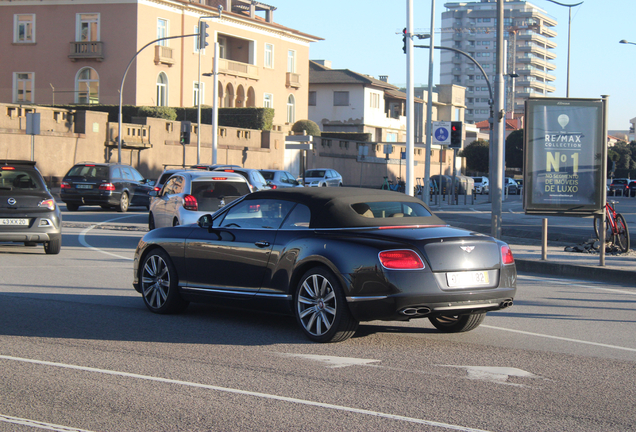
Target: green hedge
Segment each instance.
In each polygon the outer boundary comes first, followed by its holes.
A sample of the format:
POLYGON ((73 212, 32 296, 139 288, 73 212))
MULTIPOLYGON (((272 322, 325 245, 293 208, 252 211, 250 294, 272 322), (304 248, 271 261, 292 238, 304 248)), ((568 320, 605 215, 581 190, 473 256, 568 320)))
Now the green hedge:
POLYGON ((347 140, 354 141, 367 142, 371 142, 371 133, 364 133, 342 132, 327 132, 323 131, 321 134, 321 138, 328 138, 341 140, 345 141, 347 140))
MULTIPOLYGON (((273 126, 274 108, 219 108, 218 117, 220 126, 260 130, 271 130, 273 126)), ((197 122, 197 107, 180 108, 172 107, 139 106, 123 105, 122 110, 122 122, 131 123, 133 117, 148 117, 179 121, 186 121, 197 122)), ((72 110, 80 110, 104 112, 108 113, 108 122, 118 122, 119 116, 119 105, 87 105, 44 105, 51 107, 72 110)), ((201 124, 211 124, 212 114, 212 107, 204 105, 201 109, 201 124)))
MULTIPOLYGON (((273 126, 274 108, 219 108, 218 113, 218 118, 220 126, 259 130, 271 130, 273 126)), ((185 120, 197 123, 197 107, 189 107, 187 108, 175 108, 177 115, 177 119, 181 121, 185 120)), ((212 115, 213 109, 209 106, 202 106, 201 111, 201 124, 212 124, 212 115)))

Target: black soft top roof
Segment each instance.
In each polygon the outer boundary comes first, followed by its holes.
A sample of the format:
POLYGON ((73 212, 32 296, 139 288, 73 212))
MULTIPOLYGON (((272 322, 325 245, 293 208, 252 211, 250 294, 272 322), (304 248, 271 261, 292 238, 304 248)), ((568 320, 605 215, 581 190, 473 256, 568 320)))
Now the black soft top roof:
POLYGON ((313 188, 307 187, 303 188, 286 188, 257 191, 246 196, 245 200, 266 199, 278 199, 297 202, 305 205, 310 208, 311 214, 310 228, 338 228, 392 226, 421 225, 447 225, 444 221, 434 215, 430 209, 419 199, 401 193, 376 189, 354 188, 343 187, 313 188), (363 217, 350 206, 355 204, 372 202, 399 202, 416 203, 426 208, 432 216, 425 217, 377 218, 363 217))

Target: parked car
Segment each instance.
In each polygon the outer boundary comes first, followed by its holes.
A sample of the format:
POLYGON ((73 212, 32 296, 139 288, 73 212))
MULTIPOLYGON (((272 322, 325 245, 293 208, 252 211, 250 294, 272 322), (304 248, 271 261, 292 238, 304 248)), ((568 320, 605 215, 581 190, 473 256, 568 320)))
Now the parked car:
POLYGON ((629 196, 632 197, 636 197, 636 180, 631 180, 628 185, 629 192, 629 196))
POLYGON ((187 171, 179 171, 172 175, 158 193, 153 191, 151 195, 157 195, 150 204, 148 224, 150 230, 161 227, 183 225, 197 222, 198 218, 205 214, 212 214, 219 209, 242 196, 251 192, 249 184, 243 176, 235 173, 220 173, 198 170, 191 170, 187 171))
POLYGON ((610 194, 613 195, 625 196, 628 195, 628 189, 629 191, 628 185, 631 179, 619 178, 614 178, 610 184, 609 189, 610 194))
POLYGON ((302 185, 296 180, 292 174, 286 171, 280 170, 260 170, 260 172, 269 185, 272 189, 294 187, 302 187, 302 185))
POLYGON ((489 182, 488 177, 483 176, 479 176, 477 177, 473 177, 475 190, 477 194, 488 194, 489 192, 489 182))
POLYGON ((60 210, 44 181, 35 161, 15 160, 0 160, 0 241, 22 243, 26 246, 34 246, 42 243, 46 254, 57 254, 61 251, 62 219, 60 210))
POLYGON ((520 189, 516 181, 513 179, 509 177, 505 177, 504 182, 504 188, 505 192, 509 195, 519 195, 520 193, 520 189))
MULTIPOLYGON (((342 187, 343 185, 342 177, 336 170, 321 168, 319 169, 313 169, 305 171, 304 182, 304 186, 313 187, 342 187)), ((303 183, 303 178, 302 176, 297 179, 301 185, 303 183)))
POLYGON ((267 190, 271 189, 267 182, 262 175, 259 170, 255 169, 241 168, 236 168, 218 167, 213 169, 213 171, 219 171, 231 173, 236 173, 241 175, 247 180, 250 185, 253 192, 260 190, 267 190))
POLYGON ((134 256, 133 286, 140 293, 147 308, 154 313, 163 314, 182 312, 191 300, 293 314, 306 337, 316 342, 333 342, 345 340, 354 334, 360 321, 426 318, 441 332, 460 332, 475 329, 489 312, 511 306, 516 292, 516 267, 510 247, 501 240, 445 224, 419 199, 400 193, 379 190, 352 188, 282 188, 249 194, 211 215, 202 216, 195 226, 156 229, 146 234, 139 243, 134 256))
POLYGON ((121 212, 126 212, 130 206, 141 206, 149 208, 150 204, 149 192, 153 189, 154 181, 144 178, 136 169, 129 165, 110 163, 96 163, 82 162, 74 165, 65 175, 61 184, 60 197, 69 211, 77 211, 80 206, 87 205, 98 205, 105 209, 115 208, 121 212))

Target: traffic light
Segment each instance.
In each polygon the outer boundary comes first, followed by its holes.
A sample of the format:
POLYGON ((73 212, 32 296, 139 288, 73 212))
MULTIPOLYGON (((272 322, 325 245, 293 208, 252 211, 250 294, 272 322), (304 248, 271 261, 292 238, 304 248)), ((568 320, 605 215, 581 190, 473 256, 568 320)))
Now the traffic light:
POLYGON ((199 49, 205 49, 205 48, 208 44, 207 39, 208 35, 207 30, 210 26, 208 24, 200 20, 199 25, 199 49))
POLYGON ((405 27, 403 30, 403 51, 406 55, 407 51, 407 30, 405 27))
POLYGON ((182 121, 181 124, 180 143, 184 145, 186 144, 190 144, 191 130, 191 122, 189 121, 182 121))
POLYGON ((462 145, 463 135, 462 128, 463 130, 463 123, 460 121, 452 121, 451 124, 450 139, 450 143, 449 147, 454 148, 461 149, 462 145))

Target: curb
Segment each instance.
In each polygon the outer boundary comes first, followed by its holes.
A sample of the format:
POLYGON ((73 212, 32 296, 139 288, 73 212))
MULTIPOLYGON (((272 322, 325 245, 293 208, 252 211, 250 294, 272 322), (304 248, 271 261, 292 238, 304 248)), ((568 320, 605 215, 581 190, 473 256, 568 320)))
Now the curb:
POLYGON ((636 277, 636 272, 624 270, 604 268, 600 266, 575 265, 559 263, 530 259, 515 259, 516 268, 518 272, 523 272, 557 276, 563 276, 596 281, 629 284, 633 284, 636 277))

